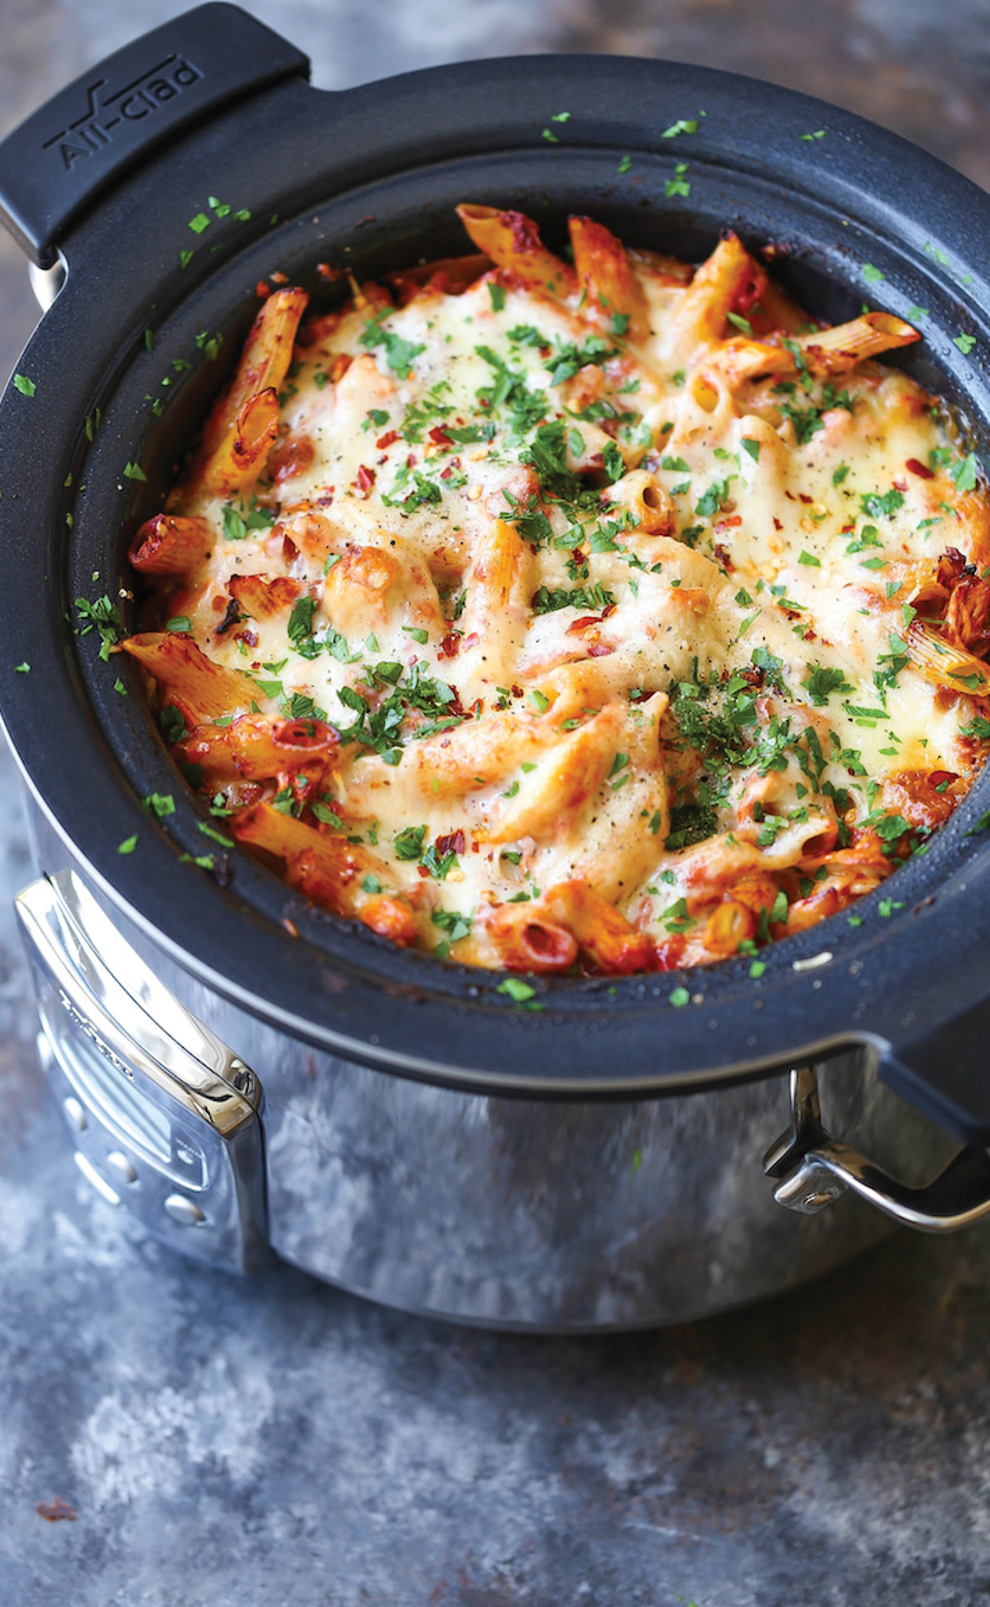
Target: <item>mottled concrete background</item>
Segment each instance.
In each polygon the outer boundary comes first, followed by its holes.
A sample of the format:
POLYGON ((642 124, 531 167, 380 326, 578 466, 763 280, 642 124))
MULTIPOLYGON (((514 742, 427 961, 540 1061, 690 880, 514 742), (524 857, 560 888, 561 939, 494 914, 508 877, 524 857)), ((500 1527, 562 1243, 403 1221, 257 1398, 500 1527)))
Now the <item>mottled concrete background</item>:
MULTIPOLYGON (((694 1602, 706 1607, 975 1607, 990 1595, 990 1231, 978 1230, 946 1244, 905 1236, 804 1293, 744 1315, 647 1337, 568 1343, 475 1335, 383 1313, 282 1269, 248 1285, 199 1271, 138 1236, 78 1180, 35 1071, 24 967, 13 934, 8 895, 28 876, 9 759, 0 763, 0 1607, 427 1607, 626 1607, 694 1602), (73 1506, 76 1522, 45 1523, 34 1505, 58 1496, 73 1506)), ((917 139, 990 187, 990 3, 982 0, 702 0, 416 0, 287 0, 248 7, 311 52, 317 81, 329 87, 461 57, 554 49, 664 54, 759 74, 840 101, 917 139)), ((6 128, 87 63, 183 8, 166 0, 0 0, 0 127, 6 128)), ((0 244, 0 368, 5 376, 34 316, 17 250, 0 244)))

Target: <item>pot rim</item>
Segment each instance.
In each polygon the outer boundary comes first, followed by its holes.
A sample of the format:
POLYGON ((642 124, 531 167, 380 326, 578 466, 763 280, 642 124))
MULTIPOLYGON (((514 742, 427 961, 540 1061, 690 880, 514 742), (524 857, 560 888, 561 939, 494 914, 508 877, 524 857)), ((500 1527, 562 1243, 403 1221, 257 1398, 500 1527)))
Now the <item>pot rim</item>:
POLYGON ((587 1097, 669 1092, 754 1076, 862 1042, 882 1056, 922 1031, 935 1030, 988 994, 979 955, 990 942, 990 899, 983 897, 989 853, 966 831, 989 798, 985 774, 929 851, 896 874, 905 908, 882 919, 877 894, 857 905, 865 924, 853 929, 842 916, 763 950, 764 976, 751 980, 748 960, 685 972, 570 982, 535 979, 537 1011, 499 994, 501 975, 394 949, 363 930, 321 917, 239 849, 233 888, 176 865, 178 852, 204 850, 191 807, 167 830, 143 809, 131 777, 162 775, 178 794, 179 780, 133 695, 107 726, 108 679, 98 695, 92 637, 74 642, 63 617, 91 569, 94 520, 118 533, 139 507, 134 482, 117 478, 150 435, 114 407, 134 386, 143 329, 153 317, 167 332, 162 351, 197 324, 221 284, 252 283, 253 264, 295 251, 305 238, 314 257, 327 246, 321 213, 347 214, 355 240, 369 196, 434 184, 453 165, 533 172, 549 193, 555 161, 599 175, 588 205, 614 204, 619 158, 627 153, 645 205, 679 160, 692 166, 691 216, 705 220, 705 191, 743 179, 822 210, 842 235, 835 258, 853 265, 865 246, 887 269, 884 303, 896 311, 920 282, 938 309, 929 340, 949 389, 980 418, 990 417, 990 197, 941 162, 855 115, 761 81, 682 64, 596 56, 536 56, 440 67, 331 94, 295 81, 257 95, 164 149, 112 191, 64 240, 69 280, 17 365, 38 387, 32 399, 9 386, 0 408, 0 546, 8 580, 0 600, 0 710, 30 789, 104 896, 208 984, 301 1038, 401 1073, 462 1087, 587 1097), (227 228, 180 267, 190 217, 203 202, 204 174, 209 188, 254 214, 242 232, 227 228), (707 116, 691 142, 662 139, 664 127, 704 106, 707 116), (541 126, 557 110, 573 110, 560 147, 541 142, 541 126), (978 336, 977 362, 952 345, 952 324, 978 336), (91 445, 82 424, 100 404, 107 418, 91 445), (154 194, 155 230, 133 229, 154 194), (118 844, 138 832, 138 851, 121 856, 118 844), (669 997, 685 986, 693 1003, 681 1009, 669 997), (824 125, 824 140, 801 137, 824 125))

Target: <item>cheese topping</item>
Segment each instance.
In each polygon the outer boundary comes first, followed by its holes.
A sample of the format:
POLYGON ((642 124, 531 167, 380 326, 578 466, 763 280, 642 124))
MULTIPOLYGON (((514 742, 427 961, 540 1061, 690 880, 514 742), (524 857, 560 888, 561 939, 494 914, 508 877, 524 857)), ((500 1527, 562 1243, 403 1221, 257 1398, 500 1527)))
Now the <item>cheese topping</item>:
POLYGON ((832 332, 806 322, 734 240, 698 270, 622 247, 598 226, 576 219, 575 270, 549 257, 525 218, 494 239, 486 208, 461 211, 490 261, 364 287, 340 310, 301 326, 261 453, 243 470, 263 408, 241 366, 237 420, 220 410, 157 532, 173 526, 188 538, 182 565, 153 567, 136 544, 135 566, 160 575, 167 631, 125 643, 156 676, 178 751, 214 808, 215 827, 276 857, 293 884, 339 915, 356 915, 385 935, 468 963, 525 970, 670 968, 745 953, 839 911, 876 886, 952 812, 985 752, 990 600, 987 496, 935 399, 869 354, 916 337, 882 313, 832 332), (168 655, 188 646, 187 671, 206 687, 198 655, 227 671, 225 699, 192 698, 168 655))

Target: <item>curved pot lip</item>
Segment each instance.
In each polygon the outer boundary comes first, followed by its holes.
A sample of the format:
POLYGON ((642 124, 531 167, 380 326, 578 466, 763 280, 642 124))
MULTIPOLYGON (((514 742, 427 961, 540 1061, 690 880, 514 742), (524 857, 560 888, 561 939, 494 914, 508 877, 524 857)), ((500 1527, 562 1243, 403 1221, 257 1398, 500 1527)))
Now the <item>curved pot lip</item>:
MULTIPOLYGON (((80 557, 66 554, 65 522, 80 480, 116 449, 129 460, 133 442, 117 420, 90 447, 81 425, 100 394, 112 395, 133 356, 151 307, 195 319, 198 300, 226 273, 246 275, 252 256, 308 226, 316 196, 345 199, 381 179, 429 174, 431 162, 511 152, 531 158, 562 155, 540 137, 552 113, 571 109, 572 161, 591 159, 610 185, 626 151, 648 164, 690 162, 696 175, 769 172, 780 185, 813 193, 854 232, 885 235, 892 259, 928 271, 923 241, 932 241, 931 273, 956 272, 951 304, 985 343, 990 339, 990 197, 936 159, 848 112, 760 81, 686 65, 616 57, 552 56, 456 64, 328 95, 295 81, 244 103, 163 152, 106 198, 68 238, 69 283, 39 326, 18 366, 38 387, 31 399, 9 386, 0 408, 0 543, 7 581, 0 603, 0 710, 29 786, 104 898, 212 987, 300 1037, 354 1058, 456 1086, 623 1097, 738 1079, 856 1042, 883 1047, 941 1024, 988 992, 977 959, 990 934, 982 847, 965 833, 987 792, 984 776, 927 856, 897 873, 905 909, 878 920, 878 895, 862 902, 864 926, 852 929, 841 916, 764 951, 759 980, 738 960, 701 971, 560 983, 535 981, 536 997, 519 1005, 500 991, 502 977, 399 951, 341 923, 319 926, 273 877, 237 851, 237 882, 226 891, 194 869, 178 873, 176 843, 146 812, 100 727, 87 686, 90 646, 75 643, 64 622, 80 557), (239 237, 217 227, 216 256, 199 246, 185 268, 178 261, 206 174, 211 191, 250 209, 259 222, 239 237), (705 107, 699 135, 666 140, 662 130, 705 107), (133 217, 146 209, 153 176, 157 229, 135 238, 133 217), (266 915, 239 896, 264 884, 266 915), (265 233, 269 212, 289 208, 278 235, 265 233), (121 856, 118 845, 137 831, 140 850, 121 856), (658 113, 633 111, 648 88, 658 113), (303 935, 289 939, 282 926, 287 910, 303 935), (292 188, 286 182, 285 139, 292 147, 292 188), (242 153, 248 145, 258 157, 245 175, 242 153), (806 143, 804 134, 825 126, 826 138, 806 143)), ((987 374, 953 348, 946 323, 932 347, 982 417, 990 416, 987 374)), ((119 529, 129 486, 120 484, 119 529)))

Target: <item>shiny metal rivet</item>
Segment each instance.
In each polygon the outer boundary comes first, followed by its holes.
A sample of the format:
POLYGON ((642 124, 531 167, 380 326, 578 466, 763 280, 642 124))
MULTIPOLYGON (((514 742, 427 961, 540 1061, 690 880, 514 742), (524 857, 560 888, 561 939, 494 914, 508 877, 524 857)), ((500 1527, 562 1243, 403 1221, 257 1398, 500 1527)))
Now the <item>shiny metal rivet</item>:
POLYGON ((69 1096, 63 1100, 63 1111, 69 1124, 76 1132, 83 1132, 87 1126, 87 1116, 84 1108, 76 1098, 69 1096))
POLYGON ((185 1196, 176 1193, 167 1197, 164 1202, 164 1208, 176 1223, 185 1226, 199 1226, 206 1220, 204 1214, 196 1204, 185 1196))
POLYGON ((128 1158, 123 1152, 117 1151, 108 1153, 105 1163, 119 1181, 128 1185, 134 1184, 137 1180, 137 1174, 135 1169, 128 1158))

